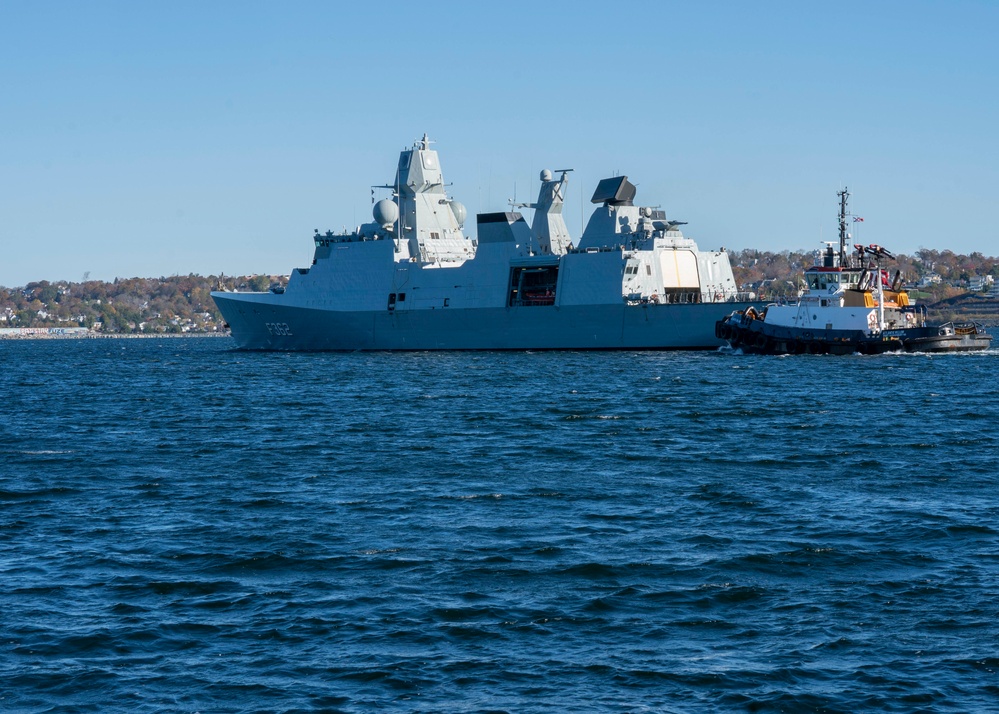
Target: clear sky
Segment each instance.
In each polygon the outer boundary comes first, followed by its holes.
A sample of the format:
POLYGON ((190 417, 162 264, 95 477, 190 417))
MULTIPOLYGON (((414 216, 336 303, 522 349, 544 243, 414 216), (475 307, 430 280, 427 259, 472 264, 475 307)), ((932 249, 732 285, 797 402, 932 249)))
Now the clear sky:
POLYGON ((452 195, 473 213, 506 209, 508 199, 533 200, 541 168, 573 168, 566 212, 570 231, 577 236, 599 178, 625 173, 638 187, 637 203, 663 206, 703 248, 802 249, 835 237, 836 190, 850 186, 853 212, 866 218, 858 239, 910 253, 922 247, 999 255, 995 216, 999 199, 999 3, 992 0, 787 2, 448 2, 100 2, 0 1, 0 286, 17 287, 31 281, 199 274, 285 273, 311 262, 313 228, 338 230, 370 220, 370 185, 392 182, 398 151, 426 132, 434 139, 452 195))

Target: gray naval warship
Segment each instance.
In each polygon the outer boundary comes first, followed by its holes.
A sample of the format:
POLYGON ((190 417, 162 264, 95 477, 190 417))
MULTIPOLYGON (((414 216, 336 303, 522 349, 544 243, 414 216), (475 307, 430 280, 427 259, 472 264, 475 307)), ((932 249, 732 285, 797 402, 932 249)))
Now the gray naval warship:
POLYGON ((561 216, 569 170, 542 171, 538 202, 510 207, 534 209, 531 226, 518 211, 477 214, 475 238, 463 233, 467 210, 447 195, 438 156, 426 135, 401 153, 394 184, 376 187, 392 193, 372 206, 374 221, 342 234, 314 232, 315 252, 311 267, 294 269, 285 288, 274 286, 269 292, 212 292, 238 348, 262 350, 476 350, 513 349, 713 349, 725 344, 715 333, 715 323, 732 312, 751 306, 739 296, 726 250, 701 251, 661 209, 634 205, 636 187, 624 176, 600 180, 591 200, 597 207, 575 245, 561 216))

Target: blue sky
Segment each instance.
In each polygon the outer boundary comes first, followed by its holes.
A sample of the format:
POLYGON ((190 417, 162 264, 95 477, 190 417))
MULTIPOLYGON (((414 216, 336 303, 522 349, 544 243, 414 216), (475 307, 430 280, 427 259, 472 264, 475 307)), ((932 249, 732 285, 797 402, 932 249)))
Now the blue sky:
POLYGON ((854 212, 866 218, 858 239, 908 253, 923 247, 999 255, 994 215, 999 195, 999 2, 572 2, 434 3, 234 2, 0 2, 0 285, 14 287, 31 281, 189 274, 285 273, 310 263, 313 228, 337 230, 370 220, 370 186, 392 181, 398 151, 426 132, 435 138, 451 193, 473 213, 505 209, 509 198, 534 199, 540 169, 573 168, 566 212, 570 231, 578 236, 596 181, 623 173, 638 185, 638 203, 663 206, 703 248, 811 249, 835 236, 836 190, 848 184, 854 212))

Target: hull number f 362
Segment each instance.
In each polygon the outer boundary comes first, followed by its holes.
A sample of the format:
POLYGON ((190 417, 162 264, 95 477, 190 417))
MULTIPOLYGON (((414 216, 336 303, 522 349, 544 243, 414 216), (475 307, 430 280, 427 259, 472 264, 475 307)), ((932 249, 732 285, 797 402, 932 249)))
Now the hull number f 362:
POLYGON ((292 336, 292 331, 287 323, 281 323, 265 322, 265 326, 270 334, 274 336, 292 336))

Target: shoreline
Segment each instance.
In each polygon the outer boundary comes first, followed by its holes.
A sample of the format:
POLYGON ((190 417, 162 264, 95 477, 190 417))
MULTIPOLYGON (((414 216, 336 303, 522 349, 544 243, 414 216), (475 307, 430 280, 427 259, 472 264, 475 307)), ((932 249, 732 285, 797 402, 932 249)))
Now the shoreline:
POLYGON ((232 336, 229 332, 219 333, 161 333, 151 334, 137 333, 104 333, 87 330, 83 328, 24 328, 23 332, 13 332, 0 330, 0 341, 9 340, 70 340, 93 339, 151 339, 166 338, 170 339, 203 338, 227 338, 232 336))

